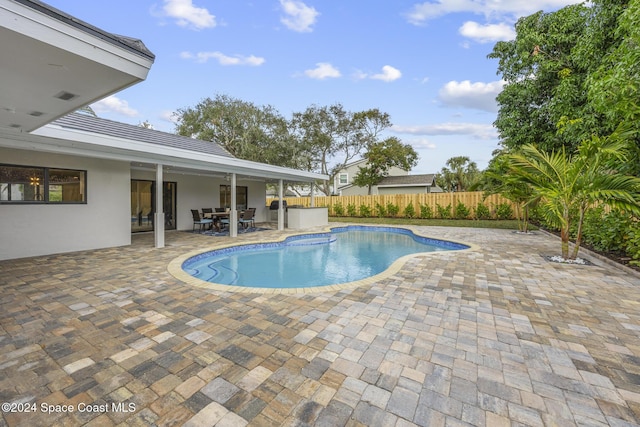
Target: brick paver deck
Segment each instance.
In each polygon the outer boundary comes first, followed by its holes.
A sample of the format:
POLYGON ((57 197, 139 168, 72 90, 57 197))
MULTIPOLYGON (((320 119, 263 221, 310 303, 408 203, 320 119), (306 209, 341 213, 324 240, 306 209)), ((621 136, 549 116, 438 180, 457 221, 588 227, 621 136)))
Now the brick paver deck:
MULTIPOLYGON (((415 227, 423 234, 476 244, 477 249, 464 252, 439 252, 409 260, 397 273, 373 284, 338 290, 291 295, 224 292, 187 285, 166 272, 170 261, 186 252, 213 244, 216 238, 180 232, 167 233, 167 248, 152 249, 152 235, 134 235, 132 246, 0 262, 0 402, 4 402, 0 426, 138 426, 413 426, 631 426, 640 424, 640 279, 626 270, 595 260, 596 266, 571 266, 548 262, 541 257, 559 252, 558 239, 542 234, 524 236, 501 230, 415 227)), ((269 231, 241 236, 246 241, 279 237, 282 232, 269 231)))

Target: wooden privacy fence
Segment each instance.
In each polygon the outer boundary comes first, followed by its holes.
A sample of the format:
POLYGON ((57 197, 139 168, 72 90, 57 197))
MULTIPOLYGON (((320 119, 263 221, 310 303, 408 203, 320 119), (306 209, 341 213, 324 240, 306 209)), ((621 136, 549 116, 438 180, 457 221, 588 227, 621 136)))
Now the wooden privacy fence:
MULTIPOLYGON (((315 207, 329 207, 329 215, 338 216, 342 212, 344 216, 379 216, 378 208, 382 206, 385 210, 385 216, 393 216, 404 217, 407 207, 411 204, 415 213, 414 217, 421 217, 421 207, 426 205, 432 213, 433 218, 443 217, 438 213, 450 206, 451 217, 455 217, 456 208, 461 202, 469 211, 469 218, 475 218, 478 204, 483 204, 489 211, 493 219, 497 216, 500 205, 509 205, 515 217, 520 208, 507 199, 497 194, 484 197, 484 192, 452 192, 450 193, 431 193, 409 194, 378 195, 338 196, 314 196, 315 207), (397 209, 397 215, 387 215, 389 204, 397 209), (364 210, 368 215, 362 213, 362 206, 366 207, 364 210)), ((310 207, 310 197, 285 197, 288 206, 296 205, 310 207)), ((269 205, 274 198, 268 198, 266 204, 269 205)))

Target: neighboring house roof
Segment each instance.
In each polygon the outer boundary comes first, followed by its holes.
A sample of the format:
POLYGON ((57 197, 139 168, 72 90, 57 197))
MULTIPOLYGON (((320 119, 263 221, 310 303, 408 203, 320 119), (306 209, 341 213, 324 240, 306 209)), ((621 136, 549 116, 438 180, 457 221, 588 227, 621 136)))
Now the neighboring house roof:
POLYGON ((86 33, 97 37, 121 48, 123 48, 151 60, 155 60, 155 55, 147 48, 141 40, 129 37, 113 34, 98 28, 66 13, 49 5, 36 0, 12 0, 45 14, 59 21, 76 28, 86 33))
POLYGON ((96 117, 87 114, 75 113, 71 113, 52 122, 51 125, 59 126, 65 128, 95 133, 120 138, 155 144, 170 147, 183 149, 203 153, 221 156, 235 157, 216 143, 195 139, 174 134, 155 130, 96 117))
POLYGON ((384 178, 378 183, 378 187, 392 187, 415 186, 435 186, 435 174, 420 174, 418 175, 388 176, 384 178))

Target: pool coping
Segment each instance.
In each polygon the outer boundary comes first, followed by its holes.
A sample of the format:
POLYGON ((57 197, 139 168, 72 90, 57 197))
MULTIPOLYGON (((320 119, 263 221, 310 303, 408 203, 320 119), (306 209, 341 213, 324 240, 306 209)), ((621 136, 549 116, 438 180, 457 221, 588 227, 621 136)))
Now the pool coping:
POLYGON ((397 273, 409 260, 417 257, 443 253, 442 251, 428 252, 421 252, 405 255, 397 259, 386 269, 378 274, 354 281, 329 285, 298 288, 280 288, 250 287, 221 284, 206 281, 194 277, 182 269, 183 263, 190 258, 208 252, 242 246, 247 246, 266 243, 280 243, 292 237, 325 233, 329 233, 335 228, 341 228, 350 226, 387 228, 410 231, 415 235, 424 238, 464 245, 466 249, 458 249, 445 252, 466 252, 480 249, 477 245, 459 241, 431 237, 420 232, 413 226, 401 226, 381 225, 364 226, 360 224, 351 224, 347 223, 339 225, 330 225, 318 230, 307 231, 280 236, 257 243, 239 242, 215 245, 190 251, 171 260, 167 266, 167 271, 175 278, 189 285, 204 289, 226 292, 259 293, 264 294, 305 294, 332 291, 338 291, 372 284, 390 277, 397 273))

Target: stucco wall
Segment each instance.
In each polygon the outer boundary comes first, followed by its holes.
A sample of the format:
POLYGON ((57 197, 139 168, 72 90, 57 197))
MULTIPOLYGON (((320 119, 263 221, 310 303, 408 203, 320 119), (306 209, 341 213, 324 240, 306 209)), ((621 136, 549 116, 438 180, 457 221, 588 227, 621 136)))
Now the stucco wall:
MULTIPOLYGON (((177 182, 176 213, 178 230, 192 230, 193 224, 191 209, 215 208, 220 206, 220 185, 230 185, 230 183, 223 179, 192 175, 176 174, 167 171, 163 176, 163 181, 177 182)), ((244 180, 239 177, 236 185, 248 187, 248 207, 256 207, 256 222, 266 221, 267 215, 267 210, 265 206, 266 194, 266 187, 264 182, 252 180, 244 180)), ((132 179, 155 180, 155 172, 134 170, 130 173, 132 179)))
POLYGON ((26 204, 16 205, 0 204, 0 259, 8 259, 125 245, 131 243, 130 224, 130 168, 127 162, 111 161, 0 148, 0 163, 87 170, 87 203, 67 205, 45 204, 26 204))

